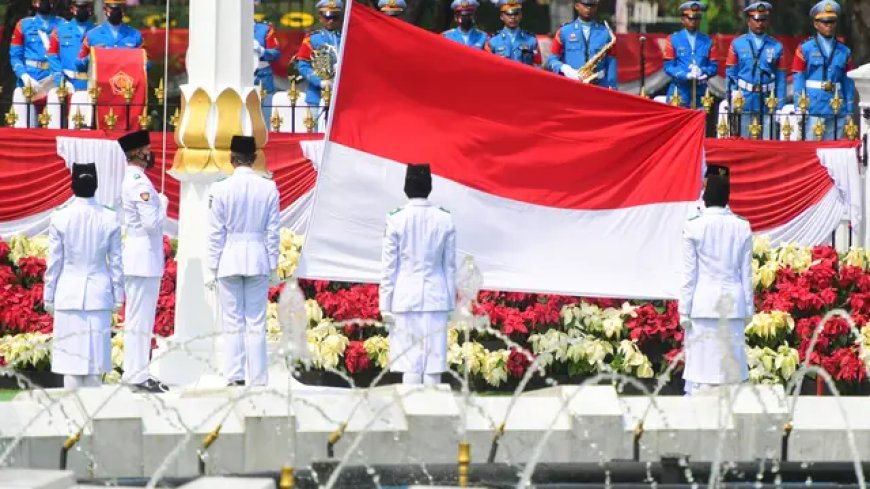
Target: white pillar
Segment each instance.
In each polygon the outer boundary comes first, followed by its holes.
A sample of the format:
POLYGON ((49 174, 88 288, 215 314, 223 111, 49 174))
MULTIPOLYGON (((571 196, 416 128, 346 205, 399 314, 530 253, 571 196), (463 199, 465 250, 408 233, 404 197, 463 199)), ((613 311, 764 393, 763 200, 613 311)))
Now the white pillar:
MULTIPOLYGON (((847 73, 850 78, 854 80, 857 97, 859 101, 860 123, 860 140, 866 144, 868 131, 870 133, 870 64, 865 64, 847 73)), ((862 247, 870 246, 870 223, 868 223, 868 217, 867 210, 870 209, 870 192, 868 192, 868 176, 866 171, 863 172, 865 202, 864 200, 865 211, 862 222, 863 229, 859 230, 858 242, 853 244, 862 247)), ((864 152, 868 149, 862 146, 861 151, 864 152)))
MULTIPOLYGON (((266 128, 261 111, 258 91, 253 85, 254 62, 253 43, 253 0, 191 0, 188 57, 188 84, 181 86, 183 111, 174 135, 179 146, 170 174, 181 182, 178 236, 175 334, 154 360, 157 376, 166 383, 175 385, 196 383, 203 375, 221 375, 221 352, 215 350, 215 344, 221 344, 215 293, 206 289, 204 283, 208 270, 206 262, 208 207, 208 189, 211 183, 232 171, 229 161, 229 145, 233 134, 253 135, 257 140, 257 147, 262 148, 266 141, 266 128)), ((256 169, 264 169, 264 158, 260 149, 256 169)))

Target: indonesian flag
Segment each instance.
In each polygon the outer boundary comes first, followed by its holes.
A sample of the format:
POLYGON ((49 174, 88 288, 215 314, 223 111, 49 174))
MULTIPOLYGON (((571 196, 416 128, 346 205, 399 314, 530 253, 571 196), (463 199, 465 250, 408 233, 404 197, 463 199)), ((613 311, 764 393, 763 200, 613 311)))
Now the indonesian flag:
POLYGON ((704 115, 592 86, 469 48, 353 3, 346 23, 340 72, 302 260, 301 277, 378 283, 381 273, 381 247, 387 213, 406 202, 403 186, 406 163, 425 162, 432 165, 434 191, 429 199, 452 213, 457 229, 458 261, 467 253, 473 256, 483 272, 485 288, 593 296, 673 298, 678 294, 681 232, 688 211, 700 194, 704 115))
POLYGON ((772 245, 792 243, 804 246, 813 246, 830 242, 831 235, 844 220, 849 220, 855 236, 859 236, 863 210, 861 181, 855 143, 847 141, 814 142, 723 140, 710 139, 705 143, 707 163, 730 167, 731 195, 730 206, 735 213, 749 220, 754 234, 768 236, 772 245))

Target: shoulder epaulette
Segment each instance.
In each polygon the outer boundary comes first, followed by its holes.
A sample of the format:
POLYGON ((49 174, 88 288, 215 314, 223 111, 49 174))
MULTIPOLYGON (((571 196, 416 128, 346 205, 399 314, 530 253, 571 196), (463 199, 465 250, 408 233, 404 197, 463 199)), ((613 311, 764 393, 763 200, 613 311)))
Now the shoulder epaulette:
POLYGON ((112 207, 107 205, 102 205, 102 207, 106 209, 114 212, 116 210, 112 207))
POLYGON ((229 178, 230 177, 225 175, 220 177, 215 181, 217 182, 221 182, 229 178))
POLYGON ((67 207, 69 204, 69 202, 67 202, 55 208, 54 211, 58 211, 63 209, 67 207))
POLYGON ((142 178, 141 177, 142 175, 138 173, 134 173, 136 174, 133 174, 133 178, 136 179, 142 178))
POLYGON ((450 211, 444 208, 439 206, 438 209, 439 209, 444 212, 450 214, 450 211))
POLYGON ((391 216, 394 215, 404 209, 403 207, 399 207, 389 212, 390 217, 391 216))
POLYGON ((742 220, 748 222, 748 219, 744 217, 737 214, 733 214, 733 215, 742 220))
POLYGON ((692 221, 697 219, 701 216, 699 214, 689 218, 688 221, 692 221))

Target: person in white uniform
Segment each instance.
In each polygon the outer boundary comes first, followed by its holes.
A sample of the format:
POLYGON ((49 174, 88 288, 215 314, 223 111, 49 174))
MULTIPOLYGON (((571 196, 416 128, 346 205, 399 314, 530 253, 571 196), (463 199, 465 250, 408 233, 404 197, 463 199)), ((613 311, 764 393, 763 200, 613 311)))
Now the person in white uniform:
POLYGON ((679 306, 680 322, 686 333, 684 339, 685 363, 684 377, 686 394, 694 394, 711 386, 742 382, 748 378, 744 333, 746 323, 753 315, 754 310, 751 260, 752 246, 752 234, 749 222, 731 212, 728 206, 730 186, 728 168, 711 165, 704 192, 704 207, 698 216, 688 220, 683 230, 682 249, 684 265, 682 285, 679 306))
POLYGON ((121 233, 114 210, 99 205, 94 198, 97 187, 96 164, 74 164, 72 170, 73 200, 52 213, 49 228, 49 245, 43 299, 46 311, 54 315, 54 335, 52 345, 52 372, 64 375, 64 387, 69 388, 97 386, 101 384, 101 375, 111 369, 111 336, 112 314, 120 308, 124 299, 121 253, 121 233))
POLYGON ((449 212, 429 202, 428 197, 432 188, 430 165, 408 165, 404 190, 409 200, 407 204, 390 212, 387 218, 382 250, 382 273, 379 290, 379 306, 383 320, 389 326, 390 360, 391 371, 403 373, 403 384, 437 385, 447 368, 446 361, 448 313, 455 307, 456 235, 453 220, 449 212))
POLYGON ((234 170, 232 175, 213 184, 210 189, 209 206, 210 210, 207 265, 210 271, 206 286, 212 288, 217 281, 225 341, 224 374, 229 385, 264 385, 268 382, 266 339, 266 309, 269 284, 278 282, 276 270, 279 253, 279 194, 275 182, 254 172, 251 166, 256 161, 256 145, 253 137, 234 136, 231 142, 231 160, 234 170))
POLYGON ((154 166, 154 156, 151 150, 150 140, 148 131, 137 131, 121 137, 118 141, 127 158, 128 163, 123 181, 121 195, 126 233, 123 252, 126 302, 124 333, 124 354, 122 382, 131 386, 134 390, 155 393, 165 392, 169 389, 163 383, 149 375, 151 344, 160 284, 164 271, 163 226, 168 201, 164 195, 158 193, 144 171, 154 166))

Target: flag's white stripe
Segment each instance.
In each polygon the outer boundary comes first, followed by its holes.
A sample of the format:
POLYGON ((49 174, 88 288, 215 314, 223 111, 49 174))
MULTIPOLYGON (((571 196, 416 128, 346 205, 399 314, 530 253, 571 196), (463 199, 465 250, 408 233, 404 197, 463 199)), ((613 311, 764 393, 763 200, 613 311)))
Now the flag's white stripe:
MULTIPOLYGON (((497 197, 435 176, 431 201, 452 211, 457 228, 459 259, 466 253, 473 255, 482 269, 486 288, 626 298, 675 298, 679 288, 681 231, 690 203, 666 203, 603 211, 573 210, 540 206, 497 197)), ((334 143, 327 143, 326 161, 320 171, 312 218, 302 257, 301 276, 323 279, 368 282, 379 282, 381 245, 386 214, 405 203, 403 189, 405 165, 334 143)))
POLYGON ((801 246, 812 246, 830 244, 832 234, 846 216, 846 205, 835 185, 825 195, 820 201, 809 208, 787 223, 773 228, 756 232, 754 235, 767 236, 770 240, 772 246, 788 243, 794 243, 801 246))

